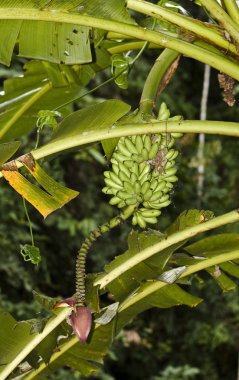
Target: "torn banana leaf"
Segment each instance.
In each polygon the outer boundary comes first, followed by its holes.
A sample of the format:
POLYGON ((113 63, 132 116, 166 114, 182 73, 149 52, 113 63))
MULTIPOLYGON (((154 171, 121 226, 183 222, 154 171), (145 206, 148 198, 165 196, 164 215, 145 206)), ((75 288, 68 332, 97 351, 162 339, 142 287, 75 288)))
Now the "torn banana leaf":
POLYGON ((41 187, 33 184, 24 177, 18 170, 14 161, 2 166, 2 173, 4 177, 13 188, 39 211, 43 216, 45 218, 54 211, 60 208, 78 195, 80 193, 78 192, 67 188, 58 183, 46 173, 34 159, 31 154, 27 154, 18 159, 33 176, 41 187))

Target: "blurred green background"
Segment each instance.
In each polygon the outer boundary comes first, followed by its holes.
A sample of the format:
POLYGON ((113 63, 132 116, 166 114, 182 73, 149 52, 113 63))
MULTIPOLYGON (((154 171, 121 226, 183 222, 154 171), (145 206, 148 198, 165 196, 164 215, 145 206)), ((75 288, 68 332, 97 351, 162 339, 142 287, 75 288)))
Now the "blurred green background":
MULTIPOLYGON (((117 211, 107 203, 108 199, 101 191, 103 184, 103 172, 108 166, 100 145, 95 145, 74 153, 69 153, 42 163, 45 170, 57 180, 71 188, 80 191, 80 196, 44 221, 29 204, 28 208, 34 231, 35 242, 40 248, 43 259, 38 268, 24 261, 20 253, 20 244, 30 243, 29 229, 21 198, 2 181, 0 188, 0 305, 13 314, 17 319, 34 318, 42 315, 41 307, 33 300, 32 291, 34 289, 53 297, 66 297, 74 293, 74 270, 76 254, 83 240, 92 229, 114 216, 117 211)), ((192 293, 206 300, 195 309, 183 307, 162 310, 152 309, 142 314, 128 326, 116 339, 105 362, 104 368, 90 379, 105 380, 185 380, 189 379, 202 380, 233 380, 237 379, 239 334, 239 296, 238 289, 224 294, 210 278, 206 277, 202 279, 195 279, 192 285, 192 293)), ((182 210, 193 208, 210 209, 217 215, 238 207, 239 193, 239 152, 237 140, 230 137, 206 136, 203 162, 205 166, 203 196, 199 199, 197 195, 198 177, 198 135, 187 134, 177 143, 180 154, 178 161, 178 171, 179 181, 172 196, 173 202, 164 212, 156 228, 162 232, 182 210)), ((182 57, 178 69, 167 88, 158 100, 158 104, 165 101, 173 114, 181 114, 186 119, 199 119, 204 70, 204 65, 182 57)), ((84 106, 99 99, 120 98, 132 105, 132 109, 137 108, 144 82, 152 64, 159 52, 148 50, 136 64, 129 77, 129 90, 121 91, 114 83, 104 87, 93 96, 87 96, 75 108, 84 106)), ((104 265, 116 255, 123 252, 127 246, 127 235, 131 228, 129 223, 112 231, 97 242, 91 251, 87 261, 87 272, 101 271, 104 265)), ((210 78, 210 89, 208 101, 207 118, 213 120, 237 121, 239 114, 237 103, 232 109, 223 102, 217 79, 217 72, 212 70, 210 78)), ((15 57, 10 69, 0 66, 1 81, 21 73, 25 60, 15 57)), ((50 377, 55 380, 84 379, 79 374, 64 368, 50 377)), ((23 147, 27 151, 34 146, 36 135, 36 130, 28 138, 24 138, 23 147)), ((94 87, 110 76, 107 71, 98 75, 89 88, 94 87)), ((228 225, 224 230, 228 232, 239 232, 239 225, 228 225)), ((52 131, 45 129, 41 137, 41 141, 46 140, 52 131)), ((237 85, 234 92, 238 92, 237 85)))

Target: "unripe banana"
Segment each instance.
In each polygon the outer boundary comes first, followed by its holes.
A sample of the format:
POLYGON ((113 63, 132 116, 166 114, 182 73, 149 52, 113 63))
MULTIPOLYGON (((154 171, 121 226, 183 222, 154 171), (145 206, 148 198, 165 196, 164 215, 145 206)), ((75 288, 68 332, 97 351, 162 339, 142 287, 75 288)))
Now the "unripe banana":
POLYGON ((169 177, 166 178, 167 182, 176 182, 178 180, 178 176, 177 178, 174 174, 173 176, 169 177))
POLYGON ((138 225, 142 228, 145 228, 146 227, 146 223, 143 217, 142 217, 138 212, 136 216, 138 225))
POLYGON ((117 184, 121 186, 123 185, 121 180, 114 172, 110 172, 110 179, 116 183, 117 184))
POLYGON ((149 159, 153 159, 155 158, 158 151, 158 143, 156 142, 157 143, 153 143, 149 152, 149 159))
POLYGON ((138 155, 139 154, 135 155, 137 154, 132 154, 132 160, 138 163, 141 163, 143 161, 143 157, 138 155))
POLYGON ((125 199, 125 203, 128 205, 136 205, 137 203, 137 199, 134 197, 130 197, 132 198, 125 199))
POLYGON ((166 170, 164 176, 163 174, 163 178, 167 179, 167 177, 171 177, 171 176, 175 175, 175 174, 177 171, 177 169, 172 167, 173 168, 170 168, 166 170))
POLYGON ((118 165, 118 162, 114 157, 113 155, 110 161, 113 165, 114 164, 118 165))
MULTIPOLYGON (((154 192, 150 198, 148 200, 151 202, 153 202, 161 198, 162 196, 162 192, 160 191, 156 191, 158 192, 154 192)), ((145 197, 144 198, 145 200, 145 197)))
POLYGON ((122 201, 118 204, 118 208, 122 208, 126 206, 126 204, 124 200, 120 200, 122 201))
POLYGON ((156 224, 157 222, 157 218, 155 217, 147 217, 149 218, 144 217, 144 221, 147 223, 152 224, 156 224))
POLYGON ((131 153, 131 154, 136 153, 134 154, 138 154, 138 152, 135 146, 130 139, 131 138, 126 137, 124 142, 126 147, 131 153))
POLYGON ((167 181, 166 186, 169 190, 173 188, 173 183, 169 182, 168 183, 167 181))
POLYGON ((116 196, 115 196, 111 198, 109 202, 109 204, 114 205, 119 204, 117 203, 121 202, 121 199, 116 196))
POLYGON ((148 152, 150 151, 152 146, 151 139, 149 135, 145 135, 144 142, 144 148, 146 148, 148 152))
POLYGON ((139 165, 135 162, 134 162, 131 167, 132 172, 134 172, 138 177, 139 175, 139 165))
POLYGON ((112 179, 106 178, 105 177, 105 182, 108 187, 110 188, 114 188, 119 190, 122 189, 122 186, 119 185, 115 183, 112 179))
POLYGON ((124 172, 127 177, 130 178, 131 174, 129 169, 125 166, 125 164, 120 162, 119 165, 119 169, 123 172, 124 172))
POLYGON ((136 138, 135 143, 138 154, 139 153, 140 155, 143 148, 144 144, 143 143, 142 137, 141 135, 137 135, 136 138))
POLYGON ((163 191, 164 190, 166 186, 166 182, 165 181, 161 181, 161 183, 160 181, 154 190, 154 192, 161 191, 163 191))
POLYGON ((113 158, 117 160, 119 162, 126 162, 124 161, 129 160, 129 157, 126 156, 120 153, 116 152, 113 154, 113 158))
POLYGON ((119 199, 120 197, 120 200, 125 200, 132 197, 132 194, 129 194, 128 192, 120 190, 120 191, 117 192, 116 195, 119 199))
POLYGON ((131 177, 130 178, 133 184, 135 181, 137 181, 138 178, 136 174, 135 173, 131 173, 131 177))
POLYGON ((170 116, 170 112, 167 107, 167 105, 163 102, 160 107, 159 110, 158 116, 158 120, 167 120, 170 116))
POLYGON ((106 171, 105 170, 104 175, 106 178, 110 178, 110 171, 106 171))
POLYGON ((127 148, 124 144, 123 142, 119 142, 117 146, 118 151, 122 154, 128 157, 131 157, 132 154, 127 148))
POLYGON ((124 172, 120 171, 118 175, 122 182, 123 180, 123 182, 126 181, 130 181, 130 179, 124 172))
POLYGON ((134 189, 136 194, 139 194, 141 191, 141 184, 137 179, 134 184, 134 189))
POLYGON ((174 145, 175 139, 172 137, 169 142, 168 141, 167 147, 170 148, 174 145))
POLYGON ((178 155, 178 152, 173 149, 172 149, 168 150, 168 151, 165 156, 167 159, 168 160, 174 159, 175 158, 171 158, 175 155, 176 152, 178 155))
MULTIPOLYGON (((148 174, 150 172, 151 168, 149 164, 145 164, 144 162, 144 166, 145 167, 141 166, 143 168, 141 172, 140 171, 139 179, 141 182, 141 179, 146 175, 144 174, 148 174)), ((139 167, 140 169, 140 165, 141 165, 140 163, 139 167)))
MULTIPOLYGON (((167 194, 163 195, 160 199, 160 203, 163 203, 169 199, 169 195, 167 194)), ((118 193, 117 194, 118 196, 118 193)))
POLYGON ((114 189, 108 187, 104 187, 102 190, 103 193, 108 194, 113 194, 112 190, 114 189))
POLYGON ((142 186, 145 182, 146 182, 150 180, 150 174, 148 173, 146 173, 142 176, 140 176, 140 182, 142 186))
POLYGON ((172 135, 171 136, 176 139, 179 138, 180 138, 184 135, 182 134, 184 133, 174 132, 170 134, 172 135))
POLYGON ((151 196, 152 198, 153 193, 151 189, 149 189, 145 192, 144 196, 144 200, 146 201, 150 200, 151 196))
POLYGON ((175 165, 175 161, 174 160, 172 161, 168 161, 165 166, 165 168, 164 166, 165 171, 170 168, 174 166, 175 165))
POLYGON ((145 209, 141 209, 139 210, 141 215, 145 218, 156 217, 160 215, 161 213, 161 211, 159 210, 151 210, 145 209))
POLYGON ((150 187, 150 183, 151 182, 147 181, 146 182, 145 181, 141 187, 141 192, 143 195, 148 191, 151 186, 150 187))
MULTIPOLYGON (((172 149, 175 139, 181 136, 179 132, 171 133, 165 132, 166 133, 151 135, 139 135, 124 137, 120 138, 111 159, 112 170, 104 172, 105 182, 106 186, 101 190, 105 193, 111 195, 110 204, 115 205, 119 208, 126 207, 130 205, 134 206, 135 210, 132 217, 132 224, 145 228, 147 223, 153 224, 157 223, 157 218, 161 213, 162 208, 168 206, 171 202, 169 198, 169 193, 173 187, 173 183, 177 181, 175 164, 175 160, 178 155, 178 151, 172 149)), ((179 115, 170 119, 170 112, 165 103, 162 103, 159 110, 158 119, 163 121, 168 119, 176 121, 180 119, 179 115)))
POLYGON ((153 192, 155 190, 158 185, 159 184, 157 179, 155 179, 151 181, 150 186, 150 188, 153 192))
POLYGON ((149 158, 149 150, 148 152, 147 148, 143 147, 145 148, 143 148, 141 153, 144 160, 147 161, 149 158))
POLYGON ((130 182, 124 182, 123 184, 123 188, 130 194, 134 194, 134 188, 132 183, 130 182))
POLYGON ((116 174, 117 176, 119 173, 119 168, 118 164, 114 164, 113 162, 112 167, 113 170, 116 174))
POLYGON ((125 167, 130 169, 132 166, 132 160, 126 160, 122 163, 124 163, 125 167))
POLYGON ((161 208, 166 207, 172 202, 169 200, 166 201, 161 203, 160 204, 161 208))

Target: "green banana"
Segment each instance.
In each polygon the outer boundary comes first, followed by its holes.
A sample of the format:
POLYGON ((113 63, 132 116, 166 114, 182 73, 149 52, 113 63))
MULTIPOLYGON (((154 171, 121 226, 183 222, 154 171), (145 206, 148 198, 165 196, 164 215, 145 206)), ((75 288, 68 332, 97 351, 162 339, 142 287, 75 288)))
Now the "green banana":
POLYGON ((135 145, 138 153, 141 154, 141 152, 143 148, 144 144, 142 138, 142 136, 140 135, 138 135, 136 136, 135 145))
MULTIPOLYGON (((177 132, 171 133, 167 132, 159 134, 150 134, 129 136, 120 138, 111 159, 112 170, 104 173, 105 186, 102 191, 111 196, 110 204, 122 208, 131 205, 135 207, 132 217, 132 224, 145 228, 148 223, 153 224, 157 223, 157 219, 161 214, 161 209, 168 206, 171 202, 169 198, 171 190, 178 179, 176 175, 177 170, 175 166, 175 160, 179 153, 173 147, 175 140, 183 135, 177 132)), ((163 120, 180 121, 182 117, 178 116, 170 117, 170 112, 165 103, 162 103, 158 113, 158 120, 163 120)))

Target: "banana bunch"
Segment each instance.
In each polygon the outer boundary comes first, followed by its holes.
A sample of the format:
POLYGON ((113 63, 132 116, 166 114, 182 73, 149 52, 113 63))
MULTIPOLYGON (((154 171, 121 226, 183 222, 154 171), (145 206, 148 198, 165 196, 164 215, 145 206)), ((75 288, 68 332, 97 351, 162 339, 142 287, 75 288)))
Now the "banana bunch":
MULTIPOLYGON (((103 192, 112 196, 109 202, 112 205, 117 205, 118 208, 123 208, 130 205, 135 205, 135 210, 132 219, 132 224, 145 228, 147 223, 152 224, 157 223, 157 218, 161 213, 161 209, 168 206, 171 203, 170 198, 170 192, 173 187, 173 183, 177 181, 175 160, 178 155, 178 151, 173 148, 175 139, 182 136, 178 133, 164 133, 155 135, 141 135, 125 137, 120 138, 111 159, 112 170, 104 172, 106 187, 103 188, 103 192)), ((170 119, 170 113, 165 103, 162 104, 159 111, 158 120, 178 120, 182 118, 178 116, 170 119)))

